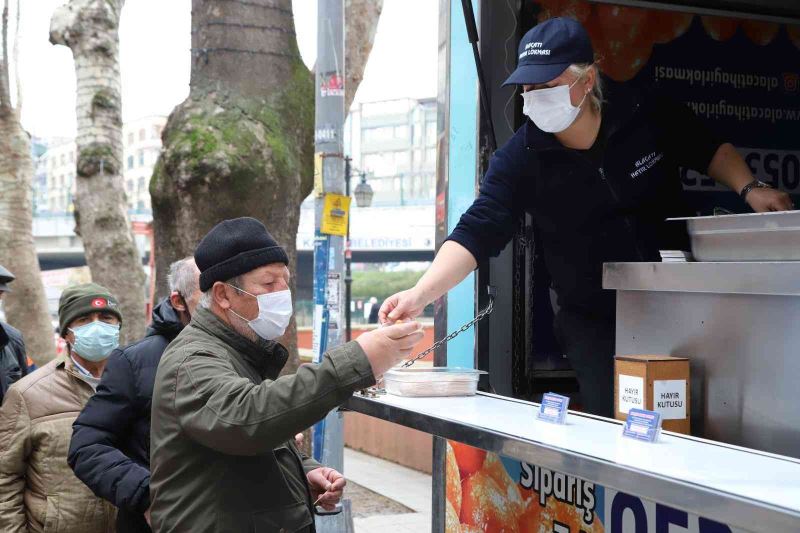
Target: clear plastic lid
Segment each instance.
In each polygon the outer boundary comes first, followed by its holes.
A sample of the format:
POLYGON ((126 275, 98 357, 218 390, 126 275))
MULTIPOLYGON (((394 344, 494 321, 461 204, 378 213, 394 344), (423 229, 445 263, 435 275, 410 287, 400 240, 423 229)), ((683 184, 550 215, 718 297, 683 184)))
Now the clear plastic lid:
POLYGON ((391 380, 403 382, 441 382, 464 381, 476 381, 480 375, 488 374, 488 372, 474 369, 454 367, 431 367, 429 368, 397 368, 387 371, 384 375, 385 380, 391 380))

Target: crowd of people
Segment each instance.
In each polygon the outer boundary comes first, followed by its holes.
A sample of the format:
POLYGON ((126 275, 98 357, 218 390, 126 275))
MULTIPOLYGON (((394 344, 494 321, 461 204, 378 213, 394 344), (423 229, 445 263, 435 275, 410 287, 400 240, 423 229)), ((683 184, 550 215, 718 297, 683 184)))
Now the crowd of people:
MULTIPOLYGON (((293 315, 287 254, 258 220, 243 217, 219 223, 199 242, 193 255, 171 265, 170 295, 155 307, 149 331, 141 341, 120 349, 118 336, 126 321, 109 289, 92 283, 69 287, 60 297, 58 323, 68 351, 31 373, 20 331, 0 322, 0 532, 45 531, 76 532, 172 532, 313 531, 316 506, 329 510, 341 497, 346 482, 340 473, 316 462, 297 449, 295 437, 357 391, 375 383, 384 372, 408 356, 424 334, 415 318, 486 260, 499 254, 511 240, 523 215, 532 215, 536 248, 532 286, 554 291, 556 299, 536 298, 534 316, 550 317, 558 343, 575 371, 586 411, 605 416, 613 415, 614 292, 603 290, 601 279, 604 262, 658 261, 660 250, 687 250, 686 232, 665 219, 689 213, 679 176, 679 166, 697 170, 733 190, 756 212, 794 210, 791 197, 756 179, 739 153, 686 108, 665 97, 624 86, 601 76, 589 35, 576 20, 555 17, 532 28, 519 43, 518 67, 505 83, 521 86, 525 123, 493 156, 477 195, 418 284, 383 301, 370 301, 370 320, 386 324, 326 353, 321 363, 300 366, 294 374, 280 376, 289 354, 279 342, 293 315)), ((0 296, 8 290, 14 275, 0 267, 0 296)))
MULTIPOLYGON (((311 459, 298 448, 297 436, 357 391, 373 384, 387 370, 408 356, 423 334, 415 321, 377 329, 327 352, 320 364, 303 365, 293 374, 280 376, 290 353, 279 343, 293 314, 287 255, 260 221, 247 217, 220 222, 200 241, 193 255, 170 265, 169 296, 155 306, 148 331, 140 341, 120 348, 119 335, 126 322, 116 296, 95 282, 71 286, 61 294, 58 311, 59 335, 65 340, 68 352, 31 372, 20 332, 0 321, 0 380, 3 396, 0 411, 0 532, 57 531, 69 533, 215 531, 314 531, 314 514, 321 509, 331 510, 341 499, 346 482, 342 474, 311 459)), ((0 295, 9 290, 14 274, 0 268, 0 295)))

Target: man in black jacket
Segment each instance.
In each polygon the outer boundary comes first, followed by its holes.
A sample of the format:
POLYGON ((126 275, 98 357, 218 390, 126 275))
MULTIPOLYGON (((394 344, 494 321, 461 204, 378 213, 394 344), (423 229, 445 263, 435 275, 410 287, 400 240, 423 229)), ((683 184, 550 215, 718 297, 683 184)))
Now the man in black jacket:
MULTIPOLYGON (((0 321, 0 404, 3 399, 8 388, 14 383, 27 374, 27 361, 22 334, 16 329, 4 322, 0 321)), ((14 280, 15 276, 9 271, 0 265, 0 301, 5 293, 10 291, 8 284, 14 280)))
POLYGON ((76 475, 97 495, 118 506, 117 533, 149 532, 150 430, 151 401, 156 371, 161 357, 167 346, 189 322, 199 300, 199 273, 193 258, 189 257, 171 264, 169 277, 170 297, 160 302, 153 311, 151 324, 145 338, 112 354, 95 396, 91 398, 73 425, 68 461, 76 475))

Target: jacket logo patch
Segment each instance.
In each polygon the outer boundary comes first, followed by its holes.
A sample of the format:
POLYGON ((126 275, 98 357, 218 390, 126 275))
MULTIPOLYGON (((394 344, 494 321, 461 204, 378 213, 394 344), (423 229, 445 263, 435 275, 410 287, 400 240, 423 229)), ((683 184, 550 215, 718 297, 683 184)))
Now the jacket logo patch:
POLYGON ((629 174, 632 179, 636 179, 658 163, 664 156, 663 152, 658 153, 656 152, 652 152, 635 161, 635 170, 629 174))
POLYGON ((91 302, 91 306, 94 308, 102 308, 107 306, 107 300, 103 298, 96 298, 91 302))

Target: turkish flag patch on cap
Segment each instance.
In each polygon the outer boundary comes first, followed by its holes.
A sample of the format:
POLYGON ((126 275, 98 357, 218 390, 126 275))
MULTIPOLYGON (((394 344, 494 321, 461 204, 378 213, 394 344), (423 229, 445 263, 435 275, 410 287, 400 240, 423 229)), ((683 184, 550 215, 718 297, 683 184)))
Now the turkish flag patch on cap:
POLYGON ((103 298, 96 298, 91 302, 91 306, 94 308, 102 308, 107 307, 107 300, 103 298))

